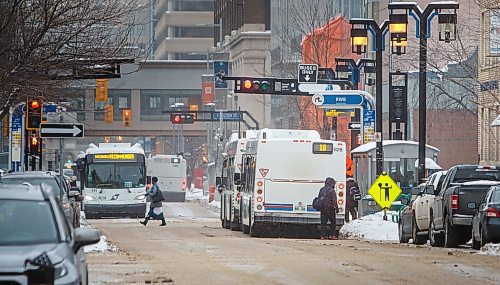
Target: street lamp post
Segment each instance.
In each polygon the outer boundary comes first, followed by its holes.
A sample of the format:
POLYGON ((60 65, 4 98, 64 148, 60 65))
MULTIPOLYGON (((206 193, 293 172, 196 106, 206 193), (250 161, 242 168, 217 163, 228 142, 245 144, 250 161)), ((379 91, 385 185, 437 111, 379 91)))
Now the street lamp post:
POLYGON ((401 2, 389 3, 388 7, 392 15, 409 15, 413 17, 417 23, 417 37, 420 41, 419 56, 419 144, 418 159, 419 163, 418 168, 418 183, 422 183, 425 173, 426 130, 426 94, 427 60, 427 40, 431 35, 430 25, 433 18, 438 15, 440 27, 439 40, 447 42, 453 41, 456 36, 456 22, 457 18, 456 11, 459 7, 459 3, 452 1, 444 2, 432 2, 423 10, 418 4, 413 2, 401 2), (405 14, 392 14, 397 10, 405 10, 405 14), (442 13, 441 10, 454 10, 454 13, 442 13))
POLYGON ((362 58, 357 61, 351 58, 335 58, 336 66, 336 71, 338 79, 345 79, 349 80, 349 76, 341 76, 341 74, 347 74, 351 73, 351 77, 350 80, 353 84, 353 89, 358 90, 361 79, 361 70, 364 69, 365 74, 372 73, 376 73, 376 62, 374 59, 366 58, 362 58))
POLYGON ((382 122, 382 95, 383 90, 382 85, 383 81, 382 80, 383 71, 382 66, 383 62, 382 57, 384 49, 384 37, 390 21, 386 20, 379 26, 374 19, 351 19, 350 23, 352 27, 351 34, 352 52, 359 54, 366 53, 366 48, 368 44, 367 30, 375 37, 376 65, 376 131, 380 136, 376 142, 376 174, 379 175, 383 172, 383 146, 382 131, 383 127, 382 122))

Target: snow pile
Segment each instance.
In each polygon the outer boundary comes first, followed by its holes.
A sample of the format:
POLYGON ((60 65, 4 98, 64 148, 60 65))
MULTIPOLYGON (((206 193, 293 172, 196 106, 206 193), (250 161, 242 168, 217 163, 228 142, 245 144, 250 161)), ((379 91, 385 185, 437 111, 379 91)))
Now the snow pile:
POLYGON ((377 213, 370 215, 365 216, 361 218, 350 222, 346 224, 341 228, 340 232, 340 236, 344 237, 348 239, 356 239, 358 238, 368 240, 391 241, 398 241, 398 224, 391 221, 390 217, 392 213, 387 211, 388 221, 383 221, 383 211, 377 213))
POLYGON ((496 243, 489 243, 483 246, 478 254, 485 255, 489 255, 500 256, 500 243, 494 244, 496 243))
POLYGON ((210 205, 219 209, 221 208, 221 201, 218 201, 214 200, 208 204, 210 204, 210 205))
MULTIPOLYGON (((100 236, 100 240, 98 243, 90 245, 84 246, 84 252, 86 253, 99 252, 116 251, 118 250, 116 246, 111 244, 107 241, 107 237, 103 235, 100 236)), ((83 228, 93 228, 87 221, 85 215, 85 214, 82 210, 80 213, 80 227, 83 228)))
POLYGON ((84 246, 84 252, 87 253, 98 252, 117 251, 117 247, 115 245, 111 245, 107 240, 107 238, 104 234, 100 236, 100 240, 98 243, 90 245, 84 246))
POLYGON ((185 195, 186 200, 208 200, 208 192, 206 196, 203 195, 203 189, 199 189, 193 188, 191 189, 186 191, 186 197, 185 195))

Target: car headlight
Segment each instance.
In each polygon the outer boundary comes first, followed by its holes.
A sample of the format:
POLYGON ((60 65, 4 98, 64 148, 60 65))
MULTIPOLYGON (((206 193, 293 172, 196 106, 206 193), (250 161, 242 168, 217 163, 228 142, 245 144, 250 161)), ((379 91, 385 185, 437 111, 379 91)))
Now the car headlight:
POLYGON ((94 196, 90 195, 85 195, 85 200, 92 201, 96 199, 94 196))
POLYGON ((137 200, 142 200, 146 198, 146 195, 142 194, 137 196, 134 198, 137 200))
POLYGON ((61 263, 54 266, 54 273, 55 279, 58 279, 63 277, 67 275, 68 274, 68 270, 64 262, 61 263))

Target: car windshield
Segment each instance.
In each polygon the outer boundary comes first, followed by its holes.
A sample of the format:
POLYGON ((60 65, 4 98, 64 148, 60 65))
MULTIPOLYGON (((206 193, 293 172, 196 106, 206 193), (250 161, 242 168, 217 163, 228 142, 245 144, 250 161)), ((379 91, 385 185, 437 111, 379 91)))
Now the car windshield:
POLYGON ((499 169, 461 169, 457 171, 455 179, 456 182, 459 183, 471 181, 481 180, 500 181, 500 176, 499 169))
POLYGON ((493 191, 492 194, 491 199, 491 203, 496 204, 500 204, 500 190, 495 190, 497 191, 493 191))
POLYGON ((0 245, 24 245, 46 243, 55 243, 59 242, 59 238, 55 219, 49 201, 43 201, 9 200, 4 200, 0 199, 0 245))
POLYGON ((93 163, 88 165, 86 186, 89 187, 112 189, 143 187, 145 186, 145 172, 144 163, 138 162, 120 162, 118 163, 108 162, 106 163, 93 163))

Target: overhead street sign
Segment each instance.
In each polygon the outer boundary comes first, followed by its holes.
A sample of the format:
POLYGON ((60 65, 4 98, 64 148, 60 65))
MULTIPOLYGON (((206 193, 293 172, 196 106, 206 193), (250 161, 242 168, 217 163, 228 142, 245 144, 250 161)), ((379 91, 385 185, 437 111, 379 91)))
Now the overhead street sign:
POLYGON ((362 96, 358 94, 317 94, 312 97, 312 101, 314 105, 318 106, 333 105, 362 105, 363 101, 363 96, 362 96))
POLYGON ((298 69, 298 83, 317 83, 318 73, 318 65, 316 64, 299 64, 298 69))
POLYGON ((348 122, 348 129, 351 130, 360 130, 361 128, 361 122, 348 122))
POLYGON ((313 93, 329 91, 336 91, 341 90, 341 89, 340 85, 336 84, 300 84, 298 89, 302 92, 313 93))
POLYGON ((41 123, 40 126, 40 137, 43 138, 80 138, 84 137, 84 124, 65 124, 63 123, 59 124, 55 123, 41 123))
POLYGON ((382 172, 380 176, 377 178, 368 191, 368 193, 378 204, 382 209, 387 210, 390 208, 392 202, 400 195, 402 191, 399 187, 394 181, 386 172, 382 172))
MULTIPOLYGON (((223 121, 240 121, 240 113, 238 112, 223 112, 223 121)), ((220 112, 212 112, 211 115, 211 119, 214 121, 219 121, 220 119, 220 112)))

